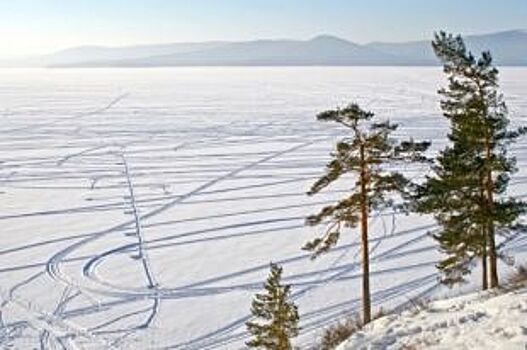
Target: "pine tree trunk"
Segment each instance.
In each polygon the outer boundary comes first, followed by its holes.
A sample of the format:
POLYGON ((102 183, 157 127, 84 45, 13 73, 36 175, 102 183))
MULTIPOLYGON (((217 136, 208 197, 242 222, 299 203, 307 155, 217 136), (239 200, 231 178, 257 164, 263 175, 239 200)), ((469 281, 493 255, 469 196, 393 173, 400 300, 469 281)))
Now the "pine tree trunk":
POLYGON ((484 248, 481 258, 482 268, 482 290, 487 290, 488 288, 488 280, 487 263, 487 259, 486 248, 484 248))
POLYGON ((361 216, 361 230, 362 252, 362 265, 363 269, 362 288, 363 320, 363 324, 368 324, 371 320, 371 302, 369 276, 369 258, 368 235, 368 218, 367 187, 366 185, 367 181, 367 171, 366 167, 364 146, 361 146, 360 150, 361 164, 360 183, 361 181, 361 198, 360 202, 361 216))
POLYGON ((495 236, 494 231, 494 224, 490 223, 488 228, 489 258, 489 276, 490 288, 495 288, 499 286, 499 283, 497 269, 497 257, 495 241, 494 236, 495 236))
MULTIPOLYGON (((488 290, 488 265, 487 258, 488 260, 487 251, 487 232, 486 227, 482 227, 480 232, 483 241, 482 246, 481 258, 482 270, 482 290, 488 290)), ((480 197, 483 202, 485 195, 484 189, 485 187, 485 180, 480 179, 481 186, 480 191, 480 197)))
MULTIPOLYGON (((487 225, 487 245, 488 249, 487 254, 489 259, 488 260, 489 284, 490 288, 495 288, 499 286, 497 267, 497 256, 495 240, 495 229, 493 217, 494 215, 494 191, 492 171, 490 166, 492 159, 492 155, 490 135, 490 131, 487 128, 485 139, 484 141, 485 155, 488 167, 486 170, 486 179, 484 187, 489 212, 489 221, 487 225)), ((479 94, 484 104, 484 118, 488 117, 488 108, 485 102, 485 97, 486 95, 481 83, 477 82, 479 94)))
MULTIPOLYGON (((486 193, 487 204, 491 213, 489 223, 488 221, 487 230, 488 256, 489 256, 489 276, 490 288, 495 288, 499 286, 498 276, 497 269, 497 256, 495 240, 495 230, 493 218, 494 205, 493 188, 492 169, 487 169, 485 189, 486 193)), ((491 160, 490 140, 487 138, 485 141, 486 155, 487 163, 490 164, 491 160)))

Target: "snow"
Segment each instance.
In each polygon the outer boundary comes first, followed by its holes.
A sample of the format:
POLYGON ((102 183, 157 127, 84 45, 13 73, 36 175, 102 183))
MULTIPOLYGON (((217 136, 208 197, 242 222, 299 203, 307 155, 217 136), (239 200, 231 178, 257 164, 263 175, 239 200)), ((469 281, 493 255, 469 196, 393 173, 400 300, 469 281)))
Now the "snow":
POLYGON ((527 344, 527 287, 517 290, 497 295, 490 292, 481 292, 459 297, 432 302, 420 311, 410 309, 399 314, 385 316, 374 321, 361 331, 354 334, 344 343, 339 346, 336 350, 383 349, 400 349, 404 348, 429 349, 511 349, 523 350, 527 344))
MULTIPOLYGON (((312 198, 304 195, 315 178, 322 173, 333 143, 343 134, 338 127, 316 122, 315 113, 352 100, 402 125, 397 137, 409 134, 434 141, 434 150, 444 147, 445 123, 438 110, 437 89, 441 82, 440 68, 305 68, 237 68, 0 70, 0 306, 1 317, 0 344, 19 349, 39 347, 102 348, 106 346, 129 349, 169 348, 176 349, 240 349, 247 337, 245 327, 252 295, 261 289, 271 260, 283 265, 285 281, 291 284, 300 311, 302 334, 295 342, 300 346, 310 345, 320 336, 322 328, 360 310, 359 239, 355 231, 344 232, 337 248, 314 262, 299 248, 321 229, 304 226, 304 218, 350 188, 344 182, 312 198)), ((429 217, 395 215, 388 211, 371 215, 372 293, 375 308, 389 309, 407 303, 410 298, 458 294, 478 286, 479 269, 475 266, 472 282, 450 291, 438 283, 435 265, 440 256, 429 234, 436 226, 429 217)), ((527 68, 505 68, 501 79, 514 124, 527 123, 527 68)), ((511 194, 523 199, 527 194, 527 139, 513 146, 521 170, 513 176, 511 194)), ((498 243, 521 264, 527 260, 526 237, 514 236, 498 243)), ((416 180, 424 175, 424 166, 413 166, 400 169, 416 180)), ((500 272, 505 275, 513 268, 500 262, 500 272)))

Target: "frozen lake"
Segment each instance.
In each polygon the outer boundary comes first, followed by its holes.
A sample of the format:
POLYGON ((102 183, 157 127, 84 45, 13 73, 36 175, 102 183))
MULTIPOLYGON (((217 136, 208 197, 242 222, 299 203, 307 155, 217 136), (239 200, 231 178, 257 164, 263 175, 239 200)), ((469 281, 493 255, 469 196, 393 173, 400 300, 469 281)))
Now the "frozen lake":
MULTIPOLYGON (((304 218, 345 191, 346 183, 310 198, 304 194, 315 178, 323 172, 332 144, 342 134, 340 128, 316 122, 315 113, 353 101, 401 125, 397 134, 432 139, 436 151, 445 145, 446 124, 440 115, 436 90, 445 83, 440 68, 233 68, 0 70, 0 289, 1 295, 0 344, 13 344, 15 349, 79 347, 89 349, 240 349, 246 339, 245 327, 252 295, 260 290, 271 260, 282 264, 300 309, 302 332, 298 345, 313 343, 323 327, 360 310, 359 236, 354 230, 344 233, 337 248, 314 262, 299 248, 318 233, 316 228, 304 227, 304 218)), ((439 286, 435 266, 439 257, 436 245, 429 235, 436 228, 432 219, 413 215, 394 217, 389 211, 371 216, 372 289, 374 309, 395 307, 410 300, 460 292, 439 286)), ((527 68, 503 68, 501 80, 513 124, 527 124, 527 68)), ((512 179, 512 195, 527 198, 527 138, 513 146, 520 170, 512 179)), ((505 252, 515 257, 517 264, 527 261, 527 238, 517 236, 503 242, 505 252)), ((416 180, 426 174, 424 165, 400 169, 416 180)), ((512 268, 500 263, 504 275, 512 268)), ((480 283, 477 269, 473 272, 474 282, 480 283)))

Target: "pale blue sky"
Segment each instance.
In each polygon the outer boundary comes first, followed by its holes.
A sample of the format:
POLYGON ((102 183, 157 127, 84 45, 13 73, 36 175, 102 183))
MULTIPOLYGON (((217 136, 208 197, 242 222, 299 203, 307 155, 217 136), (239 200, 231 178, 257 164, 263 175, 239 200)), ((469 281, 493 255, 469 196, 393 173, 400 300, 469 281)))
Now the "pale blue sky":
POLYGON ((79 45, 127 45, 131 44, 213 40, 243 40, 259 38, 289 38, 306 39, 321 33, 334 34, 357 42, 380 41, 400 41, 418 39, 429 39, 435 30, 441 29, 468 34, 514 29, 525 29, 527 25, 527 0, 185 0, 0 0, 0 56, 9 55, 43 53, 79 45))

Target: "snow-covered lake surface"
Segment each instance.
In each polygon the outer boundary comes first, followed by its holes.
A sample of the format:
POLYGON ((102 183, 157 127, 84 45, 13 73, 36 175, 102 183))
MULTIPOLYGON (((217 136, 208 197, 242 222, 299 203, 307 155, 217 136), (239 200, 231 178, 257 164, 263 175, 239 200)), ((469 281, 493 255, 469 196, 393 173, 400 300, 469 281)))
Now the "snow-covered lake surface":
MULTIPOLYGON (((251 295, 260 290, 271 260, 283 264, 287 282, 292 284, 301 315, 302 336, 298 340, 299 346, 313 343, 323 327, 360 309, 359 237, 354 230, 344 233, 337 248, 314 262, 299 248, 321 230, 304 226, 304 218, 344 192, 346 183, 310 198, 304 194, 315 178, 323 172, 332 145, 343 133, 333 125, 319 123, 314 119, 317 112, 353 101, 401 125, 396 135, 432 139, 435 151, 445 145, 446 124, 439 113, 436 89, 445 82, 439 68, 360 68, 237 68, 0 70, 0 288, 1 296, 0 343, 13 345, 14 349, 78 347, 89 349, 240 349, 246 339, 244 323, 248 318, 251 295)), ((428 235, 436 228, 432 219, 413 215, 393 217, 389 211, 371 216, 372 287, 374 308, 390 309, 416 298, 460 293, 462 289, 448 290, 438 284, 435 264, 439 258, 434 241, 428 235)), ((513 124, 527 124, 527 68, 504 68, 501 77, 513 124)), ((527 139, 513 146, 520 170, 512 180, 512 195, 527 198, 527 139)), ((527 238, 517 236, 504 242, 504 251, 516 258, 516 265, 527 261, 527 238)), ((415 180, 425 175, 424 165, 400 169, 415 180)), ((504 275, 513 267, 500 263, 504 275)), ((479 270, 473 273, 474 283, 479 283, 479 270)), ((464 289, 476 288, 477 284, 468 284, 464 289)))

